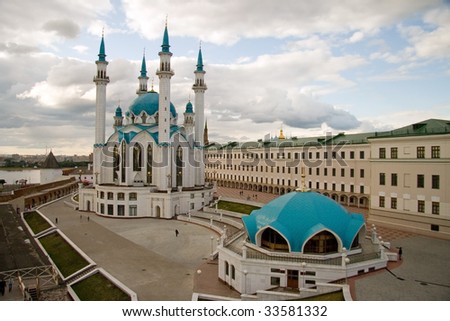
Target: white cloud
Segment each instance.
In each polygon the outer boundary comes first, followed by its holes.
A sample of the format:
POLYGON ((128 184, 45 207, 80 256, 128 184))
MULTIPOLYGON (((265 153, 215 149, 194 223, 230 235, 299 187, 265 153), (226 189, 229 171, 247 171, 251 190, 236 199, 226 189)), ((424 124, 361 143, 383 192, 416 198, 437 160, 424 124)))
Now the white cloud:
POLYGON ((109 0, 90 1, 90 0, 69 1, 61 0, 43 0, 37 1, 18 0, 14 1, 0 1, 0 32, 3 42, 17 43, 21 45, 36 46, 50 46, 56 42, 60 41, 60 37, 69 38, 75 37, 80 29, 87 25, 91 19, 106 14, 112 10, 109 0))
POLYGON ((393 23, 433 4, 439 3, 438 0, 421 1, 417 0, 382 1, 378 0, 351 0, 343 2, 286 0, 281 3, 274 1, 249 0, 245 1, 233 0, 218 3, 214 0, 204 1, 189 1, 179 0, 167 1, 161 0, 153 1, 150 7, 145 0, 125 0, 123 6, 125 10, 129 27, 150 39, 160 38, 160 31, 168 13, 171 35, 196 37, 208 42, 231 45, 244 38, 254 38, 271 37, 284 38, 292 36, 301 37, 309 34, 351 32, 372 33, 385 26, 393 23))
POLYGON ((363 32, 359 31, 357 31, 353 33, 353 34, 348 40, 349 43, 356 43, 361 41, 364 37, 365 36, 363 32))

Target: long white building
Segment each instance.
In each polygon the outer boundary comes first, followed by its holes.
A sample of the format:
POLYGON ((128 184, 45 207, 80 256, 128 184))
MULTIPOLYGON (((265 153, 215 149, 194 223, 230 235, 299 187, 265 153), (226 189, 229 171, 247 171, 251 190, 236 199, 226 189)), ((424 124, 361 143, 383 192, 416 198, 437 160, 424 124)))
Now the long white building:
POLYGON ((353 134, 341 133, 331 136, 283 139, 282 134, 276 140, 240 143, 234 142, 225 145, 211 144, 208 148, 207 155, 206 176, 209 181, 217 181, 217 185, 245 190, 265 192, 280 195, 293 191, 300 186, 302 170, 305 174, 307 187, 312 190, 327 196, 344 205, 369 209, 369 222, 437 237, 450 239, 450 120, 430 119, 390 131, 353 134))

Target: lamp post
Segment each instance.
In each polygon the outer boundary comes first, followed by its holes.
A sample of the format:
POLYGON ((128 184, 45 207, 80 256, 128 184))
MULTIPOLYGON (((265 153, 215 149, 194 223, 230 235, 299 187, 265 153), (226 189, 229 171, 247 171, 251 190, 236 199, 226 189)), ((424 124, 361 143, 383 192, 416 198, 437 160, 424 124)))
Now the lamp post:
POLYGON ((167 185, 167 189, 170 190, 172 186, 171 178, 171 174, 169 174, 171 173, 167 174, 168 183, 167 185))
POLYGON ((302 262, 301 264, 302 270, 302 287, 305 288, 305 271, 307 264, 306 262, 302 262))
POLYGON ((350 263, 350 259, 347 257, 346 256, 344 260, 345 262, 345 282, 347 285, 348 281, 348 264, 350 263))
POLYGON ((246 270, 243 271, 244 277, 244 294, 248 293, 247 292, 247 284, 246 277, 248 273, 248 271, 246 270))
POLYGON ((214 237, 212 236, 210 237, 211 249, 211 256, 213 253, 213 249, 214 251, 213 246, 214 237))

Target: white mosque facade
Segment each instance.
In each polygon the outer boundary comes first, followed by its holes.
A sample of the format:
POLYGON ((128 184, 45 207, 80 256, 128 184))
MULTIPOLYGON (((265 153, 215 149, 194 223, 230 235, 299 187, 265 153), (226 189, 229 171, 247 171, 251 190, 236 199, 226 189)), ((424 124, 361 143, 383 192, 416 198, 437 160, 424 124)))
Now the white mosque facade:
POLYGON ((119 105, 115 110, 114 123, 114 132, 105 140, 106 88, 109 82, 104 41, 102 37, 97 63, 97 72, 93 80, 96 85, 96 109, 94 155, 93 167, 94 183, 92 187, 80 188, 79 199, 79 211, 92 211, 99 215, 110 217, 132 218, 139 217, 172 218, 176 215, 199 209, 211 202, 213 195, 213 187, 205 183, 203 140, 204 122, 204 95, 207 88, 204 80, 203 59, 200 47, 195 72, 195 81, 192 87, 195 96, 194 105, 189 101, 186 106, 182 125, 178 124, 179 116, 171 100, 171 78, 174 74, 171 64, 171 56, 167 26, 165 26, 162 48, 159 53, 160 63, 156 74, 159 79, 159 93, 153 90, 147 90, 148 80, 145 55, 142 60, 137 96, 125 113, 119 105))

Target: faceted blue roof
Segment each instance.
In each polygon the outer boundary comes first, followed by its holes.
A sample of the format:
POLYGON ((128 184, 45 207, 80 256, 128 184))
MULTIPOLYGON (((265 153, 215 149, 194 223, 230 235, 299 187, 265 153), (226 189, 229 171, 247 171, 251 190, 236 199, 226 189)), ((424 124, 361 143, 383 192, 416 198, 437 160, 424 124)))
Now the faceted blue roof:
MULTIPOLYGON (((118 129, 118 143, 121 143, 124 139, 128 145, 134 138, 134 137, 143 132, 144 132, 150 136, 156 144, 159 144, 159 133, 157 124, 148 125, 138 124, 130 124, 132 125, 125 126, 118 129)), ((179 132, 184 138, 184 136, 181 132, 181 128, 176 125, 170 125, 170 137, 179 132)))
MULTIPOLYGON (((149 116, 153 115, 158 112, 159 106, 159 95, 156 91, 151 91, 147 93, 139 96, 138 96, 129 107, 129 111, 136 116, 140 115, 142 112, 146 112, 149 116)), ((170 111, 173 118, 177 117, 177 113, 173 104, 170 102, 170 111)))
POLYGON ((303 247, 308 240, 316 234, 324 230, 330 231, 338 237, 342 242, 342 246, 350 249, 354 239, 364 224, 364 219, 362 214, 349 213, 346 209, 331 199, 315 192, 291 192, 280 197, 270 202, 258 210, 254 210, 249 216, 242 218, 245 227, 251 242, 256 244, 256 236, 258 232, 267 227, 273 228, 285 237, 289 245, 292 252, 302 252, 303 247))

